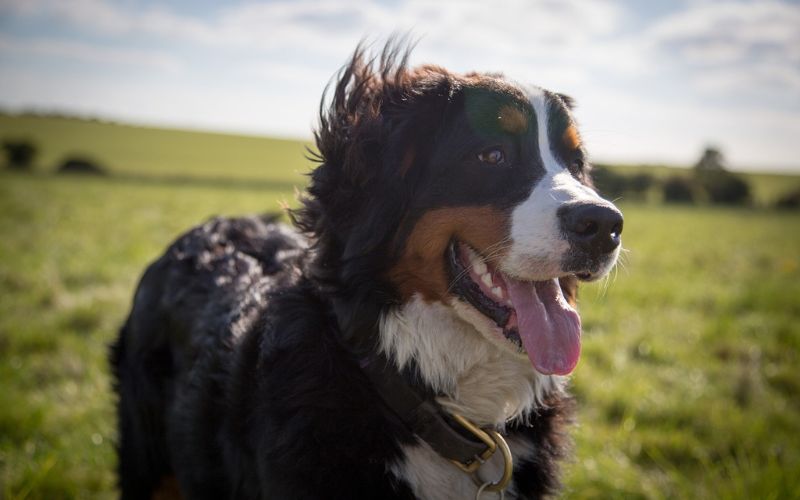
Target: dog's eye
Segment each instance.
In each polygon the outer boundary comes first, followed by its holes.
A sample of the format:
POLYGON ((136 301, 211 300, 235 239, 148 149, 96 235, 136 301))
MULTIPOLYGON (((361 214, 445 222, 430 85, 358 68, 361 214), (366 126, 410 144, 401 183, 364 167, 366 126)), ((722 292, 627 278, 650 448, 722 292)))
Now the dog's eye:
POLYGON ((581 172, 585 169, 586 165, 586 160, 583 154, 579 152, 575 158, 571 161, 569 165, 569 169, 572 173, 576 174, 581 172))
POLYGON ((505 162, 505 156, 502 150, 498 148, 490 148, 478 154, 478 158, 481 162, 493 165, 497 165, 501 164, 505 162))

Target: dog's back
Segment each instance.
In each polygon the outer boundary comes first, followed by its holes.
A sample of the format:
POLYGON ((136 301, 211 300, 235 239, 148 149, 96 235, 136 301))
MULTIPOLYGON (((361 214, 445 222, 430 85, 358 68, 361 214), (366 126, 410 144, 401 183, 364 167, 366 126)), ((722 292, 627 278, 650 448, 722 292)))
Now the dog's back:
POLYGON ((272 288, 289 286, 296 279, 304 253, 305 242, 295 233, 275 222, 274 217, 214 219, 188 232, 171 245, 164 255, 147 269, 138 287, 131 312, 112 351, 112 363, 119 395, 119 477, 123 498, 148 498, 160 488, 169 489, 169 479, 175 472, 169 458, 177 445, 194 447, 182 460, 200 462, 186 469, 208 474, 219 470, 218 457, 208 457, 207 447, 191 443, 200 435, 210 439, 219 424, 222 411, 218 384, 232 367, 231 351, 235 338, 250 329, 267 304, 266 297, 272 288), (179 424, 181 406, 204 412, 203 418, 193 418, 179 424))
POLYGON ((294 231, 270 218, 215 219, 184 234, 145 272, 135 295, 133 308, 112 351, 112 364, 117 380, 119 424, 119 479, 122 499, 319 498, 413 498, 407 487, 387 476, 387 465, 398 461, 401 445, 414 439, 399 423, 387 420, 386 411, 351 354, 340 344, 329 304, 320 298, 319 284, 309 282, 302 272, 308 252, 306 241, 294 231))

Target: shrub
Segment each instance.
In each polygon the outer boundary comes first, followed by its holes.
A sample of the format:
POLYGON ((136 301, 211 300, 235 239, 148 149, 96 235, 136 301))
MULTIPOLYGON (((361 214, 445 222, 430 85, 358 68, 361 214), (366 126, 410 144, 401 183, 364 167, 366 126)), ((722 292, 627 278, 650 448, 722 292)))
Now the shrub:
POLYGON ((710 202, 718 204, 741 205, 749 203, 750 199, 750 185, 740 177, 726 171, 707 171, 702 173, 698 173, 698 179, 701 185, 707 194, 710 202))
POLYGON ((696 189, 692 180, 681 176, 673 176, 664 180, 662 187, 664 201, 668 203, 695 203, 696 199, 695 193, 696 189))
POLYGON ((67 157, 57 168, 57 173, 62 174, 78 174, 101 175, 106 175, 106 169, 102 166, 89 158, 77 156, 67 157))
POLYGON ((591 174, 594 184, 597 189, 604 197, 611 198, 619 198, 624 194, 628 186, 628 180, 626 176, 616 173, 608 167, 603 165, 595 165, 592 170, 591 174))
POLYGON ((800 209, 800 188, 797 188, 781 196, 775 203, 775 207, 779 209, 800 209))
POLYGON ((654 184, 654 180, 653 176, 647 173, 638 173, 629 177, 627 181, 627 191, 634 197, 640 199, 644 199, 647 193, 654 184))
POLYGON ((33 143, 27 140, 5 140, 2 145, 7 157, 7 163, 10 168, 21 170, 27 170, 31 169, 35 157, 37 153, 37 148, 33 143))

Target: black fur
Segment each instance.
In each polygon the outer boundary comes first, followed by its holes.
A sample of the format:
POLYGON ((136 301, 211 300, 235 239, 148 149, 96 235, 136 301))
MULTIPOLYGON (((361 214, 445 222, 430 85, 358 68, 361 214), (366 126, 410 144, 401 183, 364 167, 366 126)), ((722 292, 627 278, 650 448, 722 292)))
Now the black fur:
MULTIPOLYGON (((404 233, 429 205, 417 194, 432 181, 426 162, 435 152, 444 122, 459 112, 460 84, 439 68, 406 69, 405 53, 390 45, 376 61, 368 61, 360 48, 343 71, 322 114, 317 140, 320 164, 315 170, 302 208, 291 215, 302 235, 268 218, 214 219, 180 237, 145 273, 139 285, 129 317, 113 347, 111 359, 119 393, 119 477, 122 499, 150 498, 167 477, 174 476, 185 498, 414 498, 409 485, 389 473, 390 466, 402 459, 401 446, 416 440, 385 407, 359 366, 360 356, 375 349, 377 320, 382 313, 402 300, 385 275, 401 248, 404 233), (402 154, 413 146, 412 159, 402 154)), ((557 464, 567 445, 562 431, 568 417, 570 400, 551 400, 548 407, 509 428, 509 433, 532 441, 537 451, 532 461, 518 465, 514 476, 523 498, 540 498, 558 487, 557 464)))

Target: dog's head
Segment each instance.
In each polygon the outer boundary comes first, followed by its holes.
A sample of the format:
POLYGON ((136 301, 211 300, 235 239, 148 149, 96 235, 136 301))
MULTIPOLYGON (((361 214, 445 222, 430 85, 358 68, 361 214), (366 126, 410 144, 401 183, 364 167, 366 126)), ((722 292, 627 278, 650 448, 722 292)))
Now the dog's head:
POLYGON ((586 157, 567 97, 532 86, 522 85, 495 74, 455 74, 433 65, 410 69, 404 64, 407 54, 389 46, 376 60, 368 62, 360 49, 340 74, 330 99, 324 101, 317 141, 321 163, 314 171, 304 207, 294 213, 297 224, 316 238, 318 255, 314 268, 317 278, 330 285, 338 302, 337 313, 345 329, 358 330, 376 314, 414 299, 445 304, 455 315, 473 325, 483 339, 517 356, 527 355, 538 373, 566 374, 574 368, 580 351, 580 320, 573 307, 578 280, 595 280, 609 271, 618 257, 623 220, 620 212, 592 189, 586 157))

